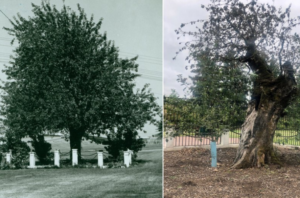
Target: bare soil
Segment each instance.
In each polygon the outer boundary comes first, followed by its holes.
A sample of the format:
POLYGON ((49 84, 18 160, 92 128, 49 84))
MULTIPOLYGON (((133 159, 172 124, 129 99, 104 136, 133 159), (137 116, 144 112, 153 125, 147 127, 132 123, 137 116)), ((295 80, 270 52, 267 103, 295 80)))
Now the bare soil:
POLYGON ((230 169, 236 154, 236 148, 219 148, 217 152, 218 168, 211 168, 210 150, 202 148, 187 148, 177 151, 168 151, 164 152, 164 198, 190 198, 194 197, 198 198, 208 198, 212 197, 217 198, 271 198, 280 198, 284 197, 293 198, 300 197, 300 150, 276 147, 276 149, 282 165, 274 164, 266 165, 261 168, 235 169, 230 169))

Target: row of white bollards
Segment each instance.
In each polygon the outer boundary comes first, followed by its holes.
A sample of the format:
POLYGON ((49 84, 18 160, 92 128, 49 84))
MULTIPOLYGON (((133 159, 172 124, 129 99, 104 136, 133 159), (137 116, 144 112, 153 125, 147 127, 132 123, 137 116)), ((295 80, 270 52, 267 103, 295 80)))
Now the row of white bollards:
MULTIPOLYGON (((124 151, 124 163, 126 167, 129 167, 132 162, 132 156, 133 152, 132 151, 128 149, 127 151, 124 151)), ((35 159, 35 152, 30 152, 29 155, 29 164, 28 168, 36 168, 35 159)), ((78 154, 77 149, 72 149, 72 164, 73 166, 78 165, 78 154)), ((59 150, 55 150, 54 153, 54 165, 58 167, 60 167, 60 154, 59 150)), ((104 164, 103 163, 103 152, 99 151, 98 153, 97 151, 98 157, 98 167, 103 168, 104 164)), ((11 149, 10 152, 6 154, 6 161, 9 165, 11 163, 12 155, 11 149)))
MULTIPOLYGON (((73 166, 78 165, 78 156, 77 149, 72 149, 72 164, 73 166)), ((98 153, 97 151, 98 159, 98 167, 103 168, 103 152, 99 151, 98 153)), ((58 159, 57 160, 59 164, 59 154, 58 152, 58 157, 54 159, 58 159)), ((59 165, 55 164, 56 165, 59 167, 59 165)))

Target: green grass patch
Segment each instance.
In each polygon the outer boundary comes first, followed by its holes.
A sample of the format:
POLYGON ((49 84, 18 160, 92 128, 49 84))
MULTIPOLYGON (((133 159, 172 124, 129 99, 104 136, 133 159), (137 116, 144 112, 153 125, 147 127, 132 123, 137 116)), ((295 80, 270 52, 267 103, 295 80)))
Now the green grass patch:
MULTIPOLYGON (((300 137, 299 132, 298 134, 296 130, 276 130, 275 133, 273 141, 275 143, 288 145, 292 145, 299 146, 300 144, 300 137)), ((240 136, 241 130, 235 130, 234 132, 230 132, 229 136, 231 137, 229 138, 240 138, 240 136)))
POLYGON ((294 130, 276 130, 276 132, 274 138, 274 143, 282 144, 291 145, 299 146, 300 144, 300 133, 296 133, 298 132, 294 130))

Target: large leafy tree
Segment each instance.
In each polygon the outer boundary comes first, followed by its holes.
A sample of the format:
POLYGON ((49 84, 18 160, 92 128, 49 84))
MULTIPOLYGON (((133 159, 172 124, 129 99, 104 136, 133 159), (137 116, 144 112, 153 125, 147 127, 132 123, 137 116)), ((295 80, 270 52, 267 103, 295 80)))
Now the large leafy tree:
MULTIPOLYGON (((278 121, 297 93, 297 84, 294 76, 299 66, 299 35, 291 31, 299 24, 299 19, 290 18, 290 7, 284 10, 268 4, 260 4, 255 0, 245 3, 238 0, 212 0, 208 6, 201 6, 210 13, 208 20, 193 21, 192 24, 199 22, 203 22, 202 28, 198 28, 196 32, 184 32, 183 27, 187 24, 183 24, 176 32, 184 35, 188 34, 195 37, 192 41, 187 43, 181 50, 188 49, 190 53, 189 59, 197 61, 201 58, 209 59, 215 63, 215 67, 225 67, 229 61, 232 65, 248 67, 249 73, 253 76, 250 89, 249 90, 251 98, 249 102, 245 120, 242 126, 242 132, 239 146, 233 168, 240 168, 254 166, 259 166, 276 160, 273 148, 273 138, 278 121)), ((237 74, 234 78, 241 78, 237 74)))
POLYGON ((32 4, 34 15, 26 19, 19 15, 11 21, 12 28, 5 28, 14 38, 19 44, 11 61, 11 66, 7 67, 4 71, 8 77, 9 81, 5 83, 4 89, 2 112, 5 117, 4 123, 12 130, 19 134, 36 136, 48 132, 55 132, 59 131, 65 133, 67 138, 70 142, 70 149, 78 149, 81 153, 81 142, 83 138, 89 139, 104 134, 123 133, 130 130, 136 131, 142 129, 147 122, 154 123, 156 115, 160 114, 160 109, 153 94, 149 91, 149 85, 145 85, 141 90, 134 91, 136 74, 138 66, 135 62, 137 58, 129 59, 121 59, 118 55, 118 50, 111 41, 108 41, 106 35, 99 32, 102 21, 95 23, 92 16, 89 20, 83 10, 78 4, 78 11, 76 12, 65 6, 59 11, 48 3, 42 2, 41 6, 32 4))
POLYGON ((188 79, 179 75, 178 81, 180 81, 185 88, 189 88, 192 94, 192 98, 194 98, 194 106, 198 107, 192 109, 196 110, 197 109, 199 117, 198 121, 199 123, 219 135, 223 131, 222 127, 225 127, 229 129, 234 129, 243 123, 247 100, 246 98, 248 90, 250 78, 245 75, 247 72, 243 71, 244 67, 238 67, 230 63, 223 62, 225 63, 222 67, 218 67, 215 62, 208 58, 204 55, 200 57, 197 63, 193 67, 191 71, 195 75, 189 77, 193 83, 188 83, 188 79), (235 77, 239 75, 239 79, 235 77))

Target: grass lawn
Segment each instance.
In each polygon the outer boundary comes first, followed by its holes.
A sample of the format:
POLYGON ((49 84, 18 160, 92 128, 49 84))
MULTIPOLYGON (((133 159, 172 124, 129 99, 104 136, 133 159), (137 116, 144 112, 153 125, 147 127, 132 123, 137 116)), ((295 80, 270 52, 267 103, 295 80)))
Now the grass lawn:
MULTIPOLYGON (((52 148, 52 152, 53 151, 57 149, 58 149, 62 152, 66 152, 70 151, 70 142, 65 141, 64 139, 59 136, 45 136, 45 140, 50 143, 51 143, 52 148)), ((83 141, 82 142, 82 151, 85 152, 83 151, 97 150, 104 149, 104 146, 100 144, 92 143, 89 141, 85 140, 83 141)), ((22 141, 27 142, 31 140, 30 138, 23 138, 22 141)), ((27 144, 32 148, 30 143, 27 144)))
MULTIPOLYGON (((59 198, 75 198, 102 197, 100 198, 136 197, 140 198, 147 197, 152 198, 162 197, 162 144, 149 144, 142 151, 138 153, 138 158, 139 164, 130 168, 108 169, 80 168, 43 169, 0 170, 0 198, 44 198, 48 197, 59 198)), ((88 143, 83 149, 98 150, 99 145, 88 143)), ((51 146, 57 145, 60 149, 64 148, 64 144, 56 144, 58 140, 51 146)), ((70 147, 66 147, 67 152, 70 147)))
MULTIPOLYGON (((297 136, 297 131, 293 130, 277 130, 276 129, 275 134, 273 141, 275 143, 283 144, 288 145, 293 145, 298 146, 300 145, 300 141, 298 140, 296 136, 297 136)), ((238 130, 233 131, 235 132, 230 132, 229 136, 231 137, 229 138, 240 138, 240 134, 238 134, 242 131, 238 130)), ((300 140, 300 137, 299 138, 300 140)))
POLYGON ((284 144, 289 145, 300 145, 300 139, 299 135, 297 138, 297 131, 293 130, 276 130, 276 133, 274 137, 274 143, 284 144))

